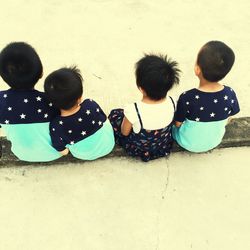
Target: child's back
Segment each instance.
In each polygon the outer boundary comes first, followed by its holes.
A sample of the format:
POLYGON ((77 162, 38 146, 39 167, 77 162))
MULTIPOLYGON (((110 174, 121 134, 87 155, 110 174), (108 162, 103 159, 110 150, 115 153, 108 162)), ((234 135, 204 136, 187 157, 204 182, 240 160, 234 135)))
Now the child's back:
POLYGON ((50 126, 50 133, 53 147, 64 156, 69 150, 74 157, 85 160, 93 160, 108 154, 110 153, 114 146, 114 134, 110 123, 100 106, 93 100, 87 99, 82 102, 82 78, 78 69, 74 68, 63 68, 51 73, 45 80, 45 92, 53 103, 61 110, 61 114, 51 121, 50 126))
POLYGON ((38 56, 32 47, 24 43, 11 43, 0 54, 0 75, 11 88, 8 90, 0 92, 0 124, 6 135, 8 140, 10 140, 12 145, 11 149, 14 154, 21 160, 33 162, 54 160, 62 156, 51 146, 51 142, 49 134, 49 122, 58 112, 47 99, 43 93, 33 89, 34 85, 42 75, 42 65, 38 56))
POLYGON ((172 61, 166 57, 153 55, 145 55, 136 65, 136 78, 137 86, 142 94, 142 100, 125 106, 124 110, 120 109, 112 110, 109 118, 114 129, 117 144, 123 147, 128 154, 128 155, 140 157, 143 161, 147 161, 168 155, 169 155, 172 147, 172 136, 171 131, 175 108, 174 100, 166 94, 173 86, 175 84, 179 82, 179 70, 176 62, 172 61))
POLYGON ((219 145, 224 135, 227 122, 229 117, 234 115, 239 112, 239 104, 235 93, 232 88, 219 84, 218 81, 225 77, 230 70, 234 62, 234 55, 232 50, 223 43, 215 41, 216 42, 210 42, 203 46, 198 55, 195 71, 200 80, 199 88, 195 88, 185 92, 181 95, 178 101, 177 108, 175 116, 176 126, 173 127, 173 136, 180 146, 192 152, 205 152, 219 145))

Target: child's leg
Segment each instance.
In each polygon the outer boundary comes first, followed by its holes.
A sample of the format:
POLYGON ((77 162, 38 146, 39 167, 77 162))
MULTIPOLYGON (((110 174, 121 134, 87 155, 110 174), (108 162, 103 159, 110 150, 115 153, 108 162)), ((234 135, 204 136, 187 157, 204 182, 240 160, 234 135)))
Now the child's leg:
POLYGON ((116 145, 117 144, 121 146, 124 144, 124 137, 121 133, 121 125, 124 117, 124 113, 123 109, 112 109, 108 117, 108 119, 109 119, 114 131, 116 145))

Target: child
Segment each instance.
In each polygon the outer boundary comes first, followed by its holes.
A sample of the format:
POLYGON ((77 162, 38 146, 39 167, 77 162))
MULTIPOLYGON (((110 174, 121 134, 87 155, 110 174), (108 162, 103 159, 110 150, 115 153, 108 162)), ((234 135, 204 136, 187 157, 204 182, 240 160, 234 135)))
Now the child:
POLYGON ((180 71, 177 67, 178 63, 169 59, 166 56, 146 55, 136 63, 136 83, 139 90, 142 94, 142 98, 140 101, 127 105, 124 110, 122 109, 116 109, 111 111, 109 117, 115 133, 116 143, 123 147, 129 156, 138 156, 144 161, 152 160, 169 154, 172 146, 172 139, 171 130, 175 107, 173 99, 167 95, 168 92, 174 85, 179 83, 179 73, 180 71))
POLYGON ((240 110, 236 95, 232 88, 220 84, 219 81, 223 79, 231 69, 234 63, 235 58, 234 51, 221 41, 210 41, 203 46, 199 52, 194 70, 196 75, 199 79, 199 87, 195 88, 183 93, 179 98, 177 106, 177 110, 175 116, 175 125, 173 128, 173 136, 174 138, 180 146, 192 152, 204 152, 214 148, 219 145, 224 135, 227 122, 229 117, 237 114, 240 110))
POLYGON ((0 53, 0 74, 3 79, 10 87, 10 89, 6 91, 0 91, 0 124, 6 135, 8 140, 10 140, 12 145, 11 150, 20 160, 32 162, 44 162, 54 160, 62 156, 51 146, 51 142, 49 134, 49 121, 55 116, 58 111, 47 100, 44 94, 34 89, 35 85, 42 76, 43 72, 42 64, 39 57, 34 49, 26 43, 22 42, 14 42, 6 46, 0 53))
POLYGON ((70 151, 72 155, 79 159, 88 160, 93 160, 106 155, 111 152, 114 146, 114 137, 112 127, 106 116, 98 104, 94 101, 90 99, 85 99, 82 103, 82 96, 83 92, 82 83, 82 78, 79 70, 75 67, 70 68, 62 68, 53 72, 46 78, 44 88, 48 97, 55 106, 61 110, 61 114, 51 121, 50 126, 50 133, 53 147, 63 155, 66 155, 70 151))

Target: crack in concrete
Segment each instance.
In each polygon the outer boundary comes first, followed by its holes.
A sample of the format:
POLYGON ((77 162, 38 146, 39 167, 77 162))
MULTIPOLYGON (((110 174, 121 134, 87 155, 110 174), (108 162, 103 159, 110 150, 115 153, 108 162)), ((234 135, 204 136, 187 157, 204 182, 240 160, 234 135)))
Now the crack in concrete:
POLYGON ((164 187, 161 193, 161 200, 158 208, 156 222, 157 237, 156 242, 155 250, 160 250, 160 246, 159 248, 160 242, 160 237, 159 235, 160 231, 159 227, 160 223, 160 217, 163 201, 165 198, 167 194, 167 191, 169 183, 170 169, 168 163, 166 163, 167 167, 167 175, 166 179, 164 183, 164 187))

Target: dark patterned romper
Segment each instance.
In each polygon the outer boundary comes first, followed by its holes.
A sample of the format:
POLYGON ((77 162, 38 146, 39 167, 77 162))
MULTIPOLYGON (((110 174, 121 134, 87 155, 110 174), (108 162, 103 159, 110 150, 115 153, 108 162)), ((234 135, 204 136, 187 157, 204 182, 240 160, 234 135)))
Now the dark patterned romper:
MULTIPOLYGON (((127 136, 121 135, 121 126, 124 116, 124 109, 116 109, 112 110, 109 116, 109 119, 113 127, 114 131, 116 144, 120 145, 124 149, 128 155, 135 157, 140 157, 142 161, 148 162, 147 161, 155 159, 169 155, 171 150, 173 141, 171 129, 173 124, 173 121, 164 128, 155 130, 148 130, 144 129, 140 114, 136 103, 134 103, 135 107, 141 127, 140 133, 136 133, 133 131, 127 136)), ((170 96, 174 108, 175 110, 175 105, 173 100, 170 96)))

